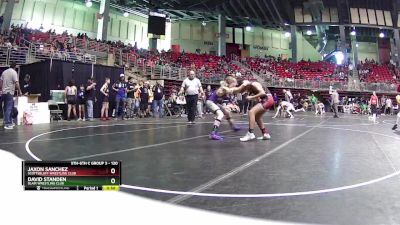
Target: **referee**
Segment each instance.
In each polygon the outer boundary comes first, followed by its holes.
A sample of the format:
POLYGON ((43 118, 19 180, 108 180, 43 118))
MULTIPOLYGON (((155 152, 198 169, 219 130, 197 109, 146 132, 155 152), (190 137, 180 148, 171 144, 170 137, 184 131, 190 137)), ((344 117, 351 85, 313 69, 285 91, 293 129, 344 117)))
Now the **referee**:
POLYGON ((195 117, 197 105, 198 97, 199 93, 202 95, 203 91, 200 80, 199 79, 195 77, 195 72, 191 70, 188 76, 183 82, 180 90, 179 95, 185 93, 186 97, 186 104, 187 108, 188 120, 189 124, 194 124, 195 117))

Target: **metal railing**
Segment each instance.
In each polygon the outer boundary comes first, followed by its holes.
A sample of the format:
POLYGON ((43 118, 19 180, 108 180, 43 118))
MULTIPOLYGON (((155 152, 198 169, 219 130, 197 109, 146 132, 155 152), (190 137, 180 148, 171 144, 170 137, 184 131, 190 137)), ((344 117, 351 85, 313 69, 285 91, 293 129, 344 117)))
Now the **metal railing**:
POLYGON ((78 51, 73 52, 69 51, 56 51, 52 49, 50 44, 32 44, 31 47, 31 54, 34 59, 42 60, 51 59, 57 59, 65 61, 89 63, 95 64, 96 62, 96 56, 84 52, 78 51))
POLYGON ((354 87, 350 87, 346 81, 329 81, 309 80, 295 79, 273 78, 265 78, 265 85, 272 87, 277 87, 297 89, 323 90, 329 90, 331 85, 335 89, 341 91, 355 91, 370 92, 375 91, 381 93, 397 93, 397 84, 373 83, 361 83, 361 90, 355 90, 354 87))
POLYGON ((29 56, 29 48, 27 47, 10 47, 2 46, 4 47, 0 47, 0 65, 10 65, 11 62, 18 64, 25 64, 28 62, 29 56))

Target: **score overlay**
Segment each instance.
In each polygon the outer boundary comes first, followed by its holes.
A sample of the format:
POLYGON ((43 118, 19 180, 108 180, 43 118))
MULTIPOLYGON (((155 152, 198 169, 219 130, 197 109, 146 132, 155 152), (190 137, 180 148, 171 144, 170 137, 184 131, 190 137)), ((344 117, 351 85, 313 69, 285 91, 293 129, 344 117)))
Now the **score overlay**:
POLYGON ((46 191, 53 190, 87 190, 96 191, 100 190, 107 191, 118 191, 121 184, 121 161, 22 161, 22 183, 25 190, 42 190, 46 191))

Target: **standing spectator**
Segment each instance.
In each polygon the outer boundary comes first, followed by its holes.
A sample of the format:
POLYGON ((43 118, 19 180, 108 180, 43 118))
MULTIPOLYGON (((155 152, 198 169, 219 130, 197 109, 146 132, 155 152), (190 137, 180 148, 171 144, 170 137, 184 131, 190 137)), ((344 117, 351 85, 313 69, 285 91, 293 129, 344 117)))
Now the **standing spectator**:
POLYGON ((384 113, 385 114, 391 115, 392 113, 392 100, 389 96, 386 100, 385 108, 384 113))
POLYGON ((132 77, 130 77, 128 81, 127 88, 127 116, 128 120, 129 118, 133 119, 135 114, 136 103, 135 98, 135 92, 137 91, 138 87, 136 83, 134 82, 134 78, 132 77))
POLYGON ((4 103, 4 124, 5 124, 4 128, 7 129, 13 129, 13 127, 12 116, 11 116, 14 105, 14 102, 13 97, 15 93, 15 89, 17 89, 18 93, 19 96, 21 92, 20 86, 18 80, 18 75, 16 71, 15 72, 16 64, 12 62, 10 65, 10 68, 4 71, 0 79, 2 82, 2 96, 4 103))
POLYGON ((93 78, 88 78, 88 80, 86 88, 86 94, 85 94, 87 102, 87 115, 88 121, 93 121, 93 107, 95 100, 96 83, 95 82, 93 78))
POLYGON ((157 108, 158 108, 159 116, 161 119, 164 115, 164 88, 160 83, 160 81, 157 81, 156 85, 152 89, 154 97, 152 104, 153 112, 153 117, 156 117, 157 108))
POLYGON ((310 98, 310 100, 312 107, 312 111, 316 111, 317 113, 317 107, 316 109, 318 100, 317 98, 313 93, 310 98))
POLYGON ((71 110, 73 115, 76 119, 77 115, 76 111, 77 97, 77 87, 75 86, 75 82, 72 78, 65 89, 66 97, 66 102, 68 106, 67 113, 67 120, 70 121, 71 112, 71 110))
POLYGON ((374 90, 373 94, 372 94, 369 102, 372 116, 372 120, 375 124, 376 122, 377 113, 378 103, 378 98, 375 91, 374 90))
MULTIPOLYGON (((386 104, 386 96, 384 95, 383 94, 380 100, 381 108, 381 113, 383 111, 384 112, 386 104)), ((379 105, 379 102, 376 104, 379 105)))
POLYGON ((274 105, 274 109, 275 111, 277 107, 279 102, 279 99, 276 93, 273 94, 274 105))
POLYGON ((27 96, 31 94, 31 87, 30 76, 31 75, 27 74, 25 76, 21 87, 22 95, 27 96))
POLYGON ((134 111, 135 117, 138 117, 139 116, 140 108, 140 85, 138 84, 137 83, 135 89, 137 90, 134 93, 134 111))
POLYGON ((116 102, 115 113, 115 119, 117 120, 120 115, 121 117, 121 119, 124 120, 124 113, 126 101, 126 92, 127 84, 125 80, 125 76, 124 74, 120 74, 120 80, 119 80, 115 83, 114 84, 112 88, 116 93, 117 91, 115 101, 116 102), (122 101, 122 106, 121 104, 122 109, 120 111, 120 104, 122 101))
POLYGON ((102 103, 101 114, 101 118, 100 120, 104 121, 109 120, 108 111, 109 113, 109 90, 110 78, 106 77, 105 80, 105 82, 101 88, 100 91, 102 94, 103 98, 102 103))
POLYGON ((78 105, 79 117, 78 121, 85 121, 85 104, 86 100, 85 95, 85 88, 83 84, 81 84, 79 89, 78 92, 78 105))
POLYGON ((199 79, 195 77, 195 73, 194 71, 190 71, 189 76, 183 81, 179 94, 181 94, 185 93, 186 95, 186 102, 188 117, 188 121, 190 124, 194 124, 195 118, 196 108, 198 99, 198 95, 199 93, 203 93, 203 91, 200 80, 199 79))
POLYGON ((141 117, 145 117, 147 114, 148 105, 149 97, 149 90, 148 83, 147 80, 144 84, 142 81, 140 91, 140 115, 141 117))
POLYGON ((331 102, 334 114, 334 118, 339 118, 337 114, 338 112, 338 105, 340 101, 339 100, 339 95, 337 91, 338 90, 333 90, 331 85, 329 93, 331 96, 331 102))

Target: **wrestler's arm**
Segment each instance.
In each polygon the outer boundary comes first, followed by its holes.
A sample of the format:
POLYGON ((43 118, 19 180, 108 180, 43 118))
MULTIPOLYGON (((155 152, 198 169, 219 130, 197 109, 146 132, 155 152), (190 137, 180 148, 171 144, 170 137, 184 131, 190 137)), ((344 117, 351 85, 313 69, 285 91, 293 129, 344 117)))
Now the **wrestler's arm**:
POLYGON ((248 81, 244 81, 243 84, 238 87, 228 88, 229 87, 224 87, 224 89, 226 89, 229 94, 235 94, 244 92, 246 90, 247 86, 251 85, 252 84, 248 81))
POLYGON ((259 83, 253 83, 253 86, 257 89, 258 93, 257 94, 252 96, 248 96, 248 100, 256 99, 262 97, 266 96, 266 94, 263 88, 262 87, 259 83))

